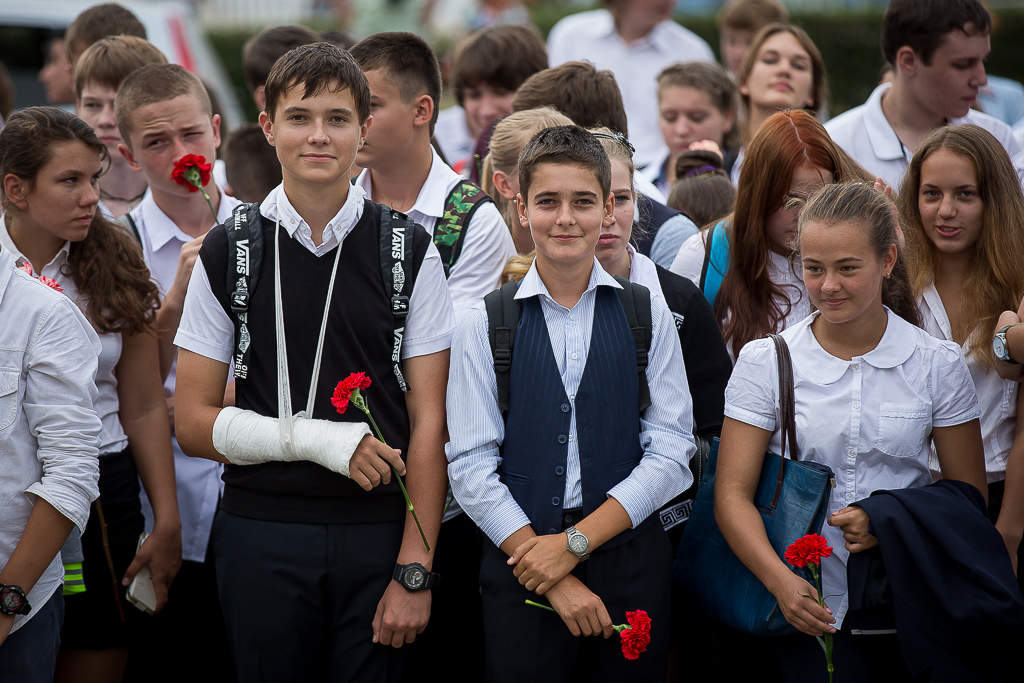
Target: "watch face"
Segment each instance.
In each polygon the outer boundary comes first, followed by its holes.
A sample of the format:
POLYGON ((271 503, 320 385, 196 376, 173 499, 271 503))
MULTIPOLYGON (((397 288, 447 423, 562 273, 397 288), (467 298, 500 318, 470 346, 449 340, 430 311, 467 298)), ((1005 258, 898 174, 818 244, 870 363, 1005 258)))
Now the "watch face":
POLYGON ((23 599, 17 592, 8 590, 2 597, 2 605, 3 609, 9 612, 18 612, 21 608, 23 603, 23 599))
POLYGON ((587 538, 581 534, 575 534, 569 541, 569 547, 572 552, 577 554, 584 553, 587 551, 589 544, 587 538))
POLYGON ((420 588, 424 585, 425 579, 425 575, 423 571, 418 568, 414 567, 407 570, 404 578, 406 585, 415 590, 420 588))
POLYGON ((994 337, 993 342, 993 350, 997 358, 1001 360, 1006 360, 1008 356, 1006 352, 1006 348, 1003 335, 1000 334, 994 337))

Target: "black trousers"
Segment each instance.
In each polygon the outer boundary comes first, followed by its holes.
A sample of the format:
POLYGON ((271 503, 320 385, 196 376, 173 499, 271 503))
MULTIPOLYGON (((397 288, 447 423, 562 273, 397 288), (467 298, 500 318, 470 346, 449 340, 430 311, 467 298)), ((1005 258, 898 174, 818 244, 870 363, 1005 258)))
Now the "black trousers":
POLYGON ((390 582, 404 531, 401 523, 335 525, 269 522, 241 517, 220 510, 214 520, 213 543, 219 591, 232 655, 239 683, 329 681, 333 682, 401 680, 405 650, 372 643, 372 623, 378 604, 390 582))
POLYGON ((488 540, 484 540, 484 552, 480 576, 484 613, 487 680, 492 683, 522 683, 526 681, 615 681, 664 683, 670 642, 671 604, 669 585, 672 549, 664 528, 657 524, 630 542, 609 550, 598 550, 585 562, 578 564, 572 573, 601 598, 614 624, 626 623, 626 611, 646 610, 652 620, 651 643, 638 660, 625 660, 617 634, 606 640, 602 637, 574 637, 558 615, 526 604, 527 598, 542 603, 547 602, 519 584, 503 552, 488 540))

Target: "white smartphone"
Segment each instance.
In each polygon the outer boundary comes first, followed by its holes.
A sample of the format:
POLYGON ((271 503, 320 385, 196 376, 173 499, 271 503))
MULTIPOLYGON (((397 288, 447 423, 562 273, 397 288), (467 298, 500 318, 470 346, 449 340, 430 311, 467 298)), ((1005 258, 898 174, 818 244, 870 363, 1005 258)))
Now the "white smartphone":
MULTIPOLYGON (((127 599, 135 607, 148 614, 154 613, 157 605, 157 600, 151 572, 148 566, 143 566, 136 574, 127 591, 127 599)), ((149 535, 144 531, 140 536, 137 548, 137 553, 149 535)))

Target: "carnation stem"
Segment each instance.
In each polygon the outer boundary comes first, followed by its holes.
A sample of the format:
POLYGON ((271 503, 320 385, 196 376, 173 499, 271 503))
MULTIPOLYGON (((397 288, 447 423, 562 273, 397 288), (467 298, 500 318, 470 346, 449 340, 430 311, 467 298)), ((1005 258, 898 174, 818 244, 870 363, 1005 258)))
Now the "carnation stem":
POLYGON ((525 604, 546 610, 548 611, 557 613, 557 611, 549 606, 538 603, 531 600, 525 600, 525 604))
MULTIPOLYGON (((427 552, 430 552, 430 547, 424 532, 416 514, 413 504, 409 496, 403 481, 394 466, 390 466, 405 499, 407 510, 411 512, 424 545, 427 552)), ((378 439, 386 445, 386 442, 380 430, 372 416, 367 405, 365 408, 359 406, 367 416, 376 433, 378 439)))
POLYGON ((217 214, 212 205, 212 202, 208 194, 203 186, 198 186, 203 195, 210 209, 214 219, 215 226, 218 222, 217 214))

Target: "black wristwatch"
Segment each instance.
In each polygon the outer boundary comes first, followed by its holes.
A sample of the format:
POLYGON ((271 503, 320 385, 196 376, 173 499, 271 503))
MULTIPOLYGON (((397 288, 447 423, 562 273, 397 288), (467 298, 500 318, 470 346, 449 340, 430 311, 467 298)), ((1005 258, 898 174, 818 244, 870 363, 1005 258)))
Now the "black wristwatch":
POLYGON ((9 615, 27 615, 31 611, 31 607, 22 588, 15 585, 4 585, 0 584, 0 612, 9 615))
POLYGON ((407 564, 396 564, 392 578, 399 583, 407 590, 411 592, 416 592, 422 590, 428 590, 437 587, 440 581, 440 575, 429 571, 421 564, 415 562, 407 564))

